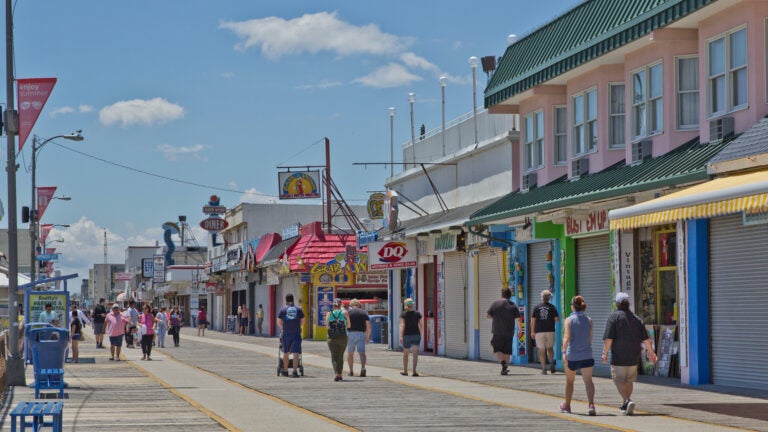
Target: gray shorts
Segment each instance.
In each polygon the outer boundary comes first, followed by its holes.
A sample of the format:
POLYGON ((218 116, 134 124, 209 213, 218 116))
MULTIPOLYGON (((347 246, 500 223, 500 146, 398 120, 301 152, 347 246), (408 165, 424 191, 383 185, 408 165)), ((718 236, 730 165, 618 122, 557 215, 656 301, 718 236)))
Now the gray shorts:
POLYGON ((352 354, 356 350, 360 353, 365 353, 366 342, 366 333, 358 331, 352 331, 348 333, 347 352, 352 354))
POLYGON ((420 345, 421 339, 421 335, 417 334, 413 335, 404 335, 403 338, 403 348, 405 349, 409 349, 413 346, 414 346, 418 349, 420 345))
POLYGON ((94 323, 94 334, 97 335, 101 335, 105 334, 105 324, 103 323, 94 323))

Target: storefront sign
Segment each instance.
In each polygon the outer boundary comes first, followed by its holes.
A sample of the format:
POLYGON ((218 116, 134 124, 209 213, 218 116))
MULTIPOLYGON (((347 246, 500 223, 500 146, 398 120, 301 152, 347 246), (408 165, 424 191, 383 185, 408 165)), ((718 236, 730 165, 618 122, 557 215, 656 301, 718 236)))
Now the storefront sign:
POLYGON ((279 282, 279 266, 273 265, 266 268, 266 285, 277 285, 279 282))
POLYGON ((434 238, 434 252, 448 252, 457 250, 457 236, 453 234, 447 233, 443 233, 434 238))
POLYGON ((354 285, 355 281, 355 274, 350 272, 345 272, 343 273, 335 274, 323 273, 313 274, 311 279, 312 283, 316 285, 337 286, 350 286, 354 285))
POLYGON ((518 242, 524 242, 533 240, 532 230, 533 231, 532 225, 528 225, 527 227, 520 226, 515 228, 515 236, 514 240, 518 242))
POLYGON ((113 278, 117 281, 129 281, 133 279, 133 274, 131 273, 115 273, 113 278))
POLYGON ((357 273, 355 283, 357 285, 382 285, 387 286, 389 283, 389 272, 365 272, 361 273, 357 273))
POLYGON ((331 311, 333 307, 334 293, 334 287, 317 287, 317 305, 318 303, 317 312, 318 310, 317 322, 319 326, 326 326, 325 318, 327 313, 331 311))
POLYGON ((357 243, 358 249, 370 243, 378 240, 378 232, 375 231, 371 232, 365 232, 361 230, 357 230, 357 243))
POLYGON ((620 291, 626 292, 629 296, 630 301, 630 305, 634 311, 634 300, 635 273, 634 264, 635 260, 634 255, 634 231, 622 231, 620 235, 620 256, 619 261, 620 265, 621 285, 620 291))
POLYGON ((243 261, 243 251, 241 245, 232 245, 227 250, 227 269, 240 269, 243 261))
POLYGON ((320 172, 316 171, 288 172, 279 172, 279 199, 292 199, 315 198, 320 198, 320 191, 319 187, 320 181, 320 172))
POLYGON ((212 215, 217 215, 226 213, 226 207, 222 206, 217 206, 207 205, 203 207, 203 214, 212 215))
POLYGON ((580 234, 584 234, 608 230, 609 226, 607 214, 607 210, 597 210, 591 212, 585 216, 568 216, 565 223, 566 235, 571 236, 580 234))
POLYGON ((399 212, 398 195, 395 191, 388 190, 385 196, 382 208, 383 212, 383 217, 382 222, 384 227, 390 232, 396 231, 399 212))
POLYGON ((146 259, 142 259, 142 278, 152 278, 153 276, 153 260, 148 258, 144 258, 146 259))
POLYGON ((52 312, 56 312, 60 320, 59 325, 66 328, 69 308, 69 291, 32 291, 26 290, 24 302, 26 318, 27 322, 39 322, 40 313, 44 311, 46 304, 52 304, 52 312))
POLYGON ((200 222, 200 227, 208 231, 220 231, 228 227, 228 223, 226 220, 216 217, 210 217, 200 222))
POLYGON ((153 282, 158 283, 165 283, 165 259, 163 255, 153 255, 153 282))
POLYGON ((369 218, 373 220, 379 220, 384 217, 383 206, 386 195, 382 193, 375 193, 371 194, 367 203, 367 209, 369 218))
POLYGON ((388 269, 395 268, 412 267, 416 266, 417 261, 416 248, 415 242, 410 239, 399 241, 377 242, 369 243, 369 269, 374 270, 388 269))

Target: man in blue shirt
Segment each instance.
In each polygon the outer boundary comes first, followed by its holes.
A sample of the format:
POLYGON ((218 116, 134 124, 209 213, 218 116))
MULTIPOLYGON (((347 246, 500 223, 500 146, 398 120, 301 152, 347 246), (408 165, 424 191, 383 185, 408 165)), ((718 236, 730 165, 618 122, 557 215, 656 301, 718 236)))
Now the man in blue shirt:
POLYGON ((59 326, 59 318, 56 312, 52 310, 52 304, 48 303, 49 304, 45 304, 44 311, 40 313, 39 322, 44 322, 52 324, 54 326, 59 326))
POLYGON ((299 356, 302 352, 301 347, 301 330, 304 323, 304 313, 300 306, 294 306, 294 298, 293 294, 287 294, 285 298, 286 305, 281 308, 277 317, 277 323, 278 327, 281 331, 281 340, 283 352, 283 366, 281 372, 282 376, 288 376, 289 358, 289 353, 293 354, 293 377, 299 377, 298 370, 299 356))

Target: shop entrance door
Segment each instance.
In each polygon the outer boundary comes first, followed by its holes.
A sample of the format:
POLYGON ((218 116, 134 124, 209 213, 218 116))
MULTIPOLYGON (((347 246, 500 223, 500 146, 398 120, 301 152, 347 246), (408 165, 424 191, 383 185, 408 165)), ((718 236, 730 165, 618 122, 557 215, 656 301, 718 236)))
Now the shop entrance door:
POLYGON ((423 283, 424 291, 424 309, 422 313, 424 321, 424 350, 427 352, 436 353, 437 341, 437 337, 436 308, 437 298, 435 278, 435 263, 430 263, 422 266, 423 283))

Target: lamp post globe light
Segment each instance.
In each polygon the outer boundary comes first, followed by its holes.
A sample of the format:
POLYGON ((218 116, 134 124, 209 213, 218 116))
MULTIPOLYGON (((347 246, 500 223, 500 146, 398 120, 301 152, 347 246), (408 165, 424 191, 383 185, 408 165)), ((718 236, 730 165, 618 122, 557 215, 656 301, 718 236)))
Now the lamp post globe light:
POLYGON ((411 92, 408 95, 408 100, 410 107, 410 115, 411 137, 412 160, 415 164, 415 130, 414 117, 414 113, 415 93, 411 92))
POLYGON ((471 66, 472 70, 472 78, 473 100, 473 114, 474 136, 474 143, 477 144, 478 142, 477 117, 476 89, 476 71, 479 60, 477 56, 472 56, 467 60, 471 66))
POLYGON ((446 148, 445 139, 446 141, 445 132, 445 100, 447 80, 446 76, 439 77, 439 82, 441 86, 442 106, 442 126, 441 130, 442 140, 442 156, 446 156, 446 148))
MULTIPOLYGON (((31 195, 30 218, 30 248, 31 252, 30 271, 30 281, 36 281, 36 248, 38 244, 39 232, 39 223, 37 203, 36 178, 36 165, 37 153, 42 150, 46 144, 56 139, 64 139, 77 142, 81 141, 85 138, 81 134, 81 130, 77 130, 76 132, 64 135, 58 135, 42 140, 37 135, 33 135, 31 161, 31 182, 32 186, 31 195)), ((55 197, 53 198, 67 201, 71 200, 71 197, 55 197)))

